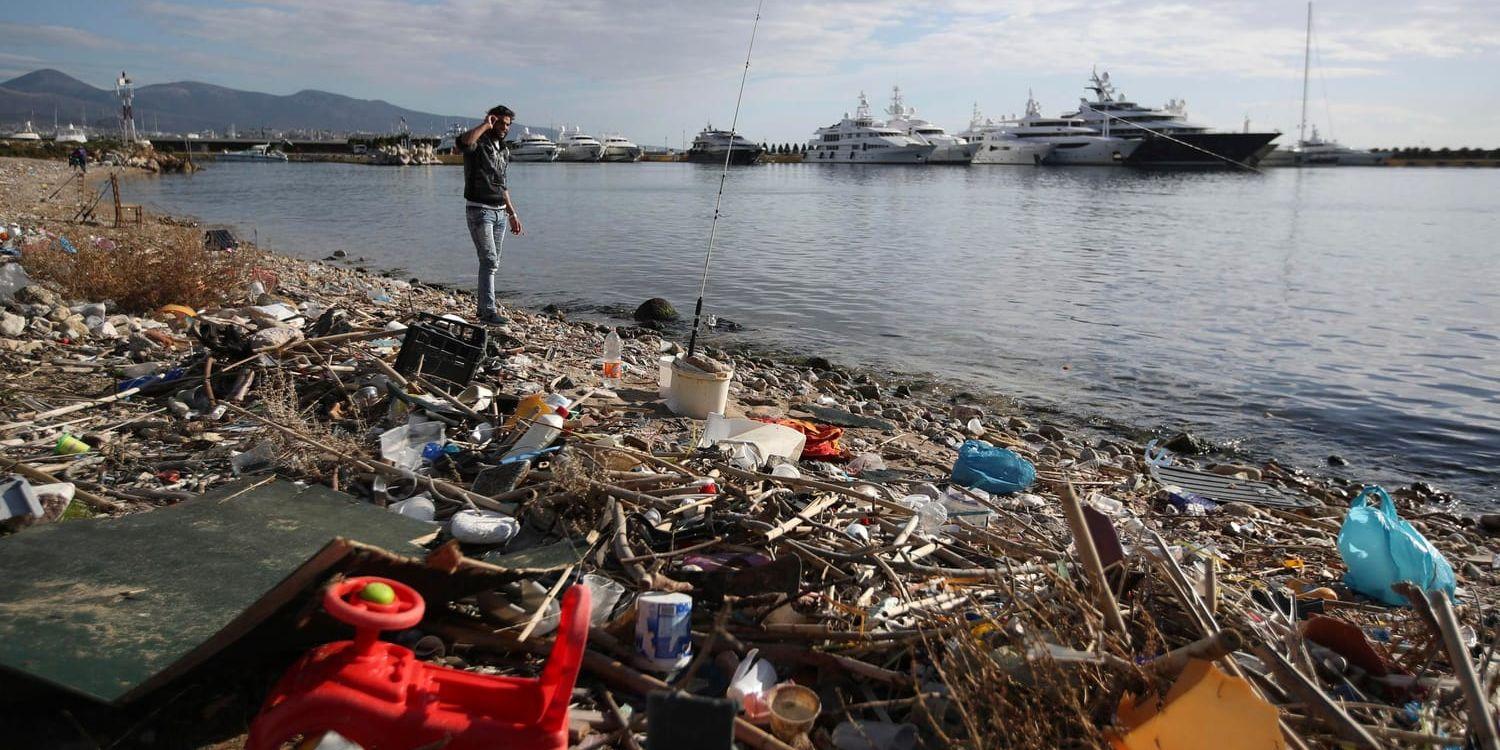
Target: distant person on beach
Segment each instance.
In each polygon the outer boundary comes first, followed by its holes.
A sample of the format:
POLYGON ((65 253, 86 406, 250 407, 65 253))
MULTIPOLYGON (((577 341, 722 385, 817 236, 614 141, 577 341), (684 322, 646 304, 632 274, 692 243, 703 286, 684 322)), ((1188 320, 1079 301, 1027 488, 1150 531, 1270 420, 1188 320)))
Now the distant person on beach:
POLYGON ((499 263, 506 222, 511 234, 523 235, 522 223, 509 196, 506 179, 507 158, 503 142, 516 114, 509 108, 501 104, 489 110, 481 124, 459 136, 457 142, 464 159, 464 193, 467 225, 476 248, 479 264, 477 291, 478 315, 480 323, 502 325, 510 322, 500 314, 494 297, 495 276, 499 263))
POLYGON ((86 150, 80 146, 73 151, 69 157, 69 162, 70 166, 78 169, 86 175, 88 155, 86 150))

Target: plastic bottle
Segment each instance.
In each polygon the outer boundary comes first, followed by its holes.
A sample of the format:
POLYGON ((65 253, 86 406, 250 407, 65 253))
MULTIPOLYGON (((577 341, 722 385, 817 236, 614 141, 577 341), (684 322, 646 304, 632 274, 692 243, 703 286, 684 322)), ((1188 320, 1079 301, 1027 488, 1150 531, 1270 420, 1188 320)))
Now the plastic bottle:
POLYGON ((566 407, 559 407, 554 411, 536 416, 530 427, 502 458, 503 461, 539 451, 550 445, 561 434, 565 419, 568 413, 566 407))
POLYGON ((604 388, 615 389, 621 386, 623 372, 622 349, 622 342, 617 332, 613 328, 604 340, 603 351, 602 380, 604 388))

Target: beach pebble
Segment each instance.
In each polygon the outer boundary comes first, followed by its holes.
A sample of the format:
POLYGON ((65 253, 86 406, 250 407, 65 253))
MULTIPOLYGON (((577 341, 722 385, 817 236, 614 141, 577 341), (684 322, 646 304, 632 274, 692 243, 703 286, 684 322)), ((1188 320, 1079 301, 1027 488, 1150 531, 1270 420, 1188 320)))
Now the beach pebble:
POLYGON ((1049 441, 1058 442, 1067 441, 1067 435, 1060 429, 1052 425, 1043 425, 1036 431, 1040 436, 1049 441))
POLYGON ((21 335, 25 331, 27 324, 27 320, 25 317, 6 312, 0 313, 0 336, 11 337, 16 337, 21 335))
POLYGON ((1208 452, 1212 446, 1189 432, 1183 431, 1175 435, 1164 443, 1163 447, 1175 453, 1190 454, 1200 454, 1208 452))
POLYGON ((1334 454, 1327 457, 1326 461, 1328 465, 1338 467, 1347 466, 1349 462, 1344 457, 1334 454))

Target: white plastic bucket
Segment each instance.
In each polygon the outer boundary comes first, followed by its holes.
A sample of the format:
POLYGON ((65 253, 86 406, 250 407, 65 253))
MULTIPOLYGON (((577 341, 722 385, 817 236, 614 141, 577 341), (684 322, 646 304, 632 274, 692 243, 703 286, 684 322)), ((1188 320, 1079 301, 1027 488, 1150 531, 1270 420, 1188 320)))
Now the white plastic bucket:
POLYGON ((727 404, 729 387, 733 374, 732 369, 722 373, 708 373, 677 359, 672 366, 672 374, 666 406, 675 414, 695 419, 706 419, 710 413, 723 413, 727 404))
POLYGON ((686 666, 691 659, 691 616, 693 600, 688 594, 651 592, 640 595, 637 600, 637 614, 635 641, 637 652, 649 663, 652 670, 663 673, 675 671, 686 666))

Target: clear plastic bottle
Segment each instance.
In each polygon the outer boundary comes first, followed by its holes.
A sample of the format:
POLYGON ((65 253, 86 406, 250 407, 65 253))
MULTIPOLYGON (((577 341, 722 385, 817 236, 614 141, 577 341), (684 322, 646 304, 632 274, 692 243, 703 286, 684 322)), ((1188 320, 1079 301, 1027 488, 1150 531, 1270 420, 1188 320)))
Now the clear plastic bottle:
POLYGON ((622 349, 622 342, 617 332, 613 328, 604 340, 603 351, 602 379, 604 388, 615 389, 621 386, 623 372, 622 349))

